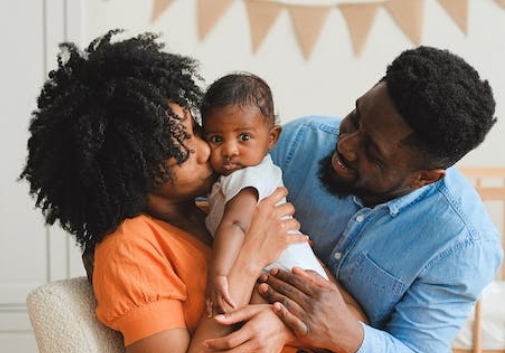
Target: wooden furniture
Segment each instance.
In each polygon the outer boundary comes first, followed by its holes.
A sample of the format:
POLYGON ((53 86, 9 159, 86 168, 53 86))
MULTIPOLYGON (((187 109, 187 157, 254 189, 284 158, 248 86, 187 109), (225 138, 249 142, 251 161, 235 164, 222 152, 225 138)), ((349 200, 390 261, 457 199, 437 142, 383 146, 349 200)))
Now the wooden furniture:
MULTIPOLYGON (((459 168, 474 186, 484 203, 502 236, 502 246, 505 250, 505 167, 461 167, 459 168)), ((489 344, 483 341, 483 327, 486 328, 486 312, 483 307, 486 303, 486 295, 484 295, 475 305, 473 318, 470 317, 468 323, 472 325, 472 347, 467 349, 457 348, 453 348, 453 353, 505 353, 505 346, 489 348, 489 344)), ((498 306, 503 307, 505 304, 505 297, 500 289, 505 289, 505 266, 503 263, 497 274, 496 283, 492 284, 496 289, 493 295, 503 297, 503 302, 498 306)), ((499 339, 505 341, 505 317, 503 317, 502 331, 499 339)), ((492 307, 488 312, 493 311, 492 307)))

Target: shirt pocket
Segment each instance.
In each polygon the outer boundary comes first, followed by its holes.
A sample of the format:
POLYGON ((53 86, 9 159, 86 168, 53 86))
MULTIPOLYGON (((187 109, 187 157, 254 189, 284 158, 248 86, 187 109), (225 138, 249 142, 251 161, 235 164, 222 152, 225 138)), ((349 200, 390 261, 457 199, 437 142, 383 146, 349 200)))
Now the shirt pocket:
POLYGON ((371 324, 375 327, 381 327, 387 321, 395 306, 399 301, 404 293, 405 287, 403 282, 382 268, 365 253, 360 253, 350 267, 344 280, 349 291, 360 304, 369 318, 371 324))

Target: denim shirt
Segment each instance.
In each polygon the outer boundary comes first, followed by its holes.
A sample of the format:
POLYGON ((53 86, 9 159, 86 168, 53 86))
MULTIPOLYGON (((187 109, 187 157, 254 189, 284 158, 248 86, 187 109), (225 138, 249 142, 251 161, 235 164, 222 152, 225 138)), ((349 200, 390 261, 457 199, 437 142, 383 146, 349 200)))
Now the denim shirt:
POLYGON ((357 197, 340 198, 329 194, 322 186, 318 178, 319 161, 334 150, 338 136, 340 120, 332 117, 313 116, 292 121, 284 125, 280 140, 271 153, 273 160, 283 171, 285 185, 289 190, 288 200, 296 207, 295 217, 300 221, 302 232, 311 238, 316 253, 353 297, 360 303, 370 321, 370 325, 363 324, 365 336, 358 353, 389 352, 450 353, 450 345, 483 289, 494 277, 503 256, 498 233, 474 189, 456 168, 449 168, 442 180, 372 208, 364 207, 357 197))

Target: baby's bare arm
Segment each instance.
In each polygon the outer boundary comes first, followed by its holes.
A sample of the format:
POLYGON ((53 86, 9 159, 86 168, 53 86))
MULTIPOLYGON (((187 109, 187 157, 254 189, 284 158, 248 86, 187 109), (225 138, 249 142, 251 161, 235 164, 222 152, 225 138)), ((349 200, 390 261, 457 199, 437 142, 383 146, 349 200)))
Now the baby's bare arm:
POLYGON ((231 269, 244 240, 244 236, 249 227, 253 213, 257 205, 258 195, 256 190, 252 188, 247 188, 242 190, 232 199, 226 203, 223 217, 215 235, 213 249, 213 255, 210 268, 207 295, 207 314, 210 316, 214 314, 228 311, 234 308, 234 304, 228 292, 226 277, 231 269))

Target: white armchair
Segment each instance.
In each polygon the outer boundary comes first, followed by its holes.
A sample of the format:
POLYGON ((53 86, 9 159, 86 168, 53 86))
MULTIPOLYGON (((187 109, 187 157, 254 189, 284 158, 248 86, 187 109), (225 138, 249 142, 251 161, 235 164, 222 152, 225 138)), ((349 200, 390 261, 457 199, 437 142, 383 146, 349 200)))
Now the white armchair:
POLYGON ((76 277, 46 284, 36 288, 29 293, 26 300, 28 312, 35 334, 35 336, 40 353, 124 353, 125 349, 122 341, 122 337, 119 333, 108 328, 99 322, 95 314, 96 301, 91 286, 86 277, 76 277))

